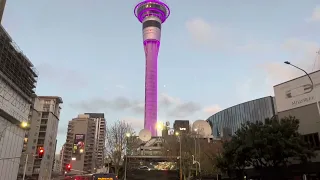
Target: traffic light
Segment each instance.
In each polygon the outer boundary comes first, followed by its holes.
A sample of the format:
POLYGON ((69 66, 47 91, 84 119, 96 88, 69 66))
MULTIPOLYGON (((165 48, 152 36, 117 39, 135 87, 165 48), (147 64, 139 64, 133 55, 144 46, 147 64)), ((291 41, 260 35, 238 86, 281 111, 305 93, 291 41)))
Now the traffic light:
POLYGON ((71 166, 72 168, 71 164, 68 164, 66 167, 66 171, 69 172, 71 171, 71 166))
POLYGON ((38 157, 41 158, 43 157, 44 153, 44 148, 43 147, 39 147, 38 153, 38 157))

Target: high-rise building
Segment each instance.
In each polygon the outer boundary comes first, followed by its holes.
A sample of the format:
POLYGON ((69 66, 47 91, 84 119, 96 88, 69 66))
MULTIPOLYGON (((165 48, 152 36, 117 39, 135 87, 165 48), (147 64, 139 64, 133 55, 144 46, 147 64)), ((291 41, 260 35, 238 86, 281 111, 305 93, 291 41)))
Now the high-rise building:
POLYGON ((60 154, 56 154, 55 157, 54 165, 53 172, 60 173, 61 173, 61 163, 60 154))
POLYGON ((66 144, 63 144, 63 145, 60 151, 60 172, 64 173, 64 169, 63 165, 64 159, 64 152, 66 144))
POLYGON ((2 18, 4 13, 6 2, 6 0, 0 0, 0 22, 2 22, 2 18))
MULTIPOLYGON (((32 100, 38 76, 32 64, 22 52, 14 43, 11 38, 2 26, 0 24, 0 160, 0 179, 12 180, 16 180, 19 169, 20 157, 22 152, 24 137, 25 139, 25 130, 22 128, 27 126, 19 126, 22 122, 27 122, 29 117, 30 105, 32 104, 32 100)), ((25 123, 21 125, 26 125, 25 123)))
POLYGON ((157 61, 160 44, 161 34, 161 26, 166 20, 170 14, 170 10, 168 6, 164 3, 158 0, 146 0, 140 3, 134 8, 135 15, 142 24, 143 37, 143 41, 146 60, 145 85, 145 105, 144 128, 151 131, 152 136, 157 136, 157 128, 156 130, 157 117, 157 61))
POLYGON ((105 165, 104 164, 104 153, 105 141, 106 125, 104 115, 103 113, 85 113, 69 121, 68 128, 67 137, 63 153, 63 168, 65 169, 69 163, 72 168, 71 174, 77 174, 85 172, 87 173, 91 173, 105 165))
POLYGON ((96 126, 95 135, 95 144, 96 154, 95 161, 96 159, 95 165, 96 163, 96 168, 100 168, 104 166, 105 150, 105 144, 106 128, 106 124, 105 120, 104 115, 103 113, 86 113, 84 114, 89 115, 89 118, 95 121, 96 126))
POLYGON ((38 96, 34 98, 34 103, 31 109, 31 113, 30 128, 26 135, 26 139, 21 158, 20 168, 19 173, 19 177, 23 175, 24 169, 26 164, 26 176, 30 179, 40 180, 45 179, 50 179, 53 168, 55 158, 56 140, 58 128, 60 113, 61 109, 60 104, 63 103, 62 99, 57 96, 38 96), (44 150, 43 157, 39 156, 40 149, 44 150), (26 157, 28 154, 28 158, 26 157))

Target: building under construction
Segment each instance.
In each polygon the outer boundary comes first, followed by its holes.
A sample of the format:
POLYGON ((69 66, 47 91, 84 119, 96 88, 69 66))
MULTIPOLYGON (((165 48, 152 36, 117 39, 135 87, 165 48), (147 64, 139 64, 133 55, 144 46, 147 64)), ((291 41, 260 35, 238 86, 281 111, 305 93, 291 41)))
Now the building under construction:
POLYGON ((28 59, 16 46, 11 38, 2 26, 0 26, 0 153, 0 169, 1 179, 12 180, 16 180, 19 168, 20 159, 14 158, 15 157, 21 157, 22 147, 25 135, 25 131, 22 126, 19 126, 21 122, 28 121, 30 109, 38 76, 32 64, 28 59))
MULTIPOLYGON (((38 75, 33 65, 13 41, 9 35, 1 25, 0 30, 0 77, 4 83, 6 83, 12 89, 18 93, 22 98, 31 104, 33 95, 35 93, 35 89, 38 75)), ((25 107, 20 110, 28 109, 29 111, 29 107, 25 107)), ((14 104, 20 104, 18 102, 14 104)), ((20 107, 17 108, 20 109, 20 107)))

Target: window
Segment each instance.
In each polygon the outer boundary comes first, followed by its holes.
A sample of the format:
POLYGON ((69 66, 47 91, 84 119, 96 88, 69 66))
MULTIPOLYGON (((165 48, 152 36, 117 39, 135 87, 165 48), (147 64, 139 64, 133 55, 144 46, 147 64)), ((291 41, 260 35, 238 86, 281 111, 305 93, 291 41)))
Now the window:
POLYGON ((317 133, 311 133, 313 134, 309 134, 303 135, 304 141, 307 142, 310 148, 319 149, 320 149, 320 145, 319 134, 317 133))
POLYGON ((45 99, 44 104, 50 104, 51 102, 51 100, 46 100, 45 99))

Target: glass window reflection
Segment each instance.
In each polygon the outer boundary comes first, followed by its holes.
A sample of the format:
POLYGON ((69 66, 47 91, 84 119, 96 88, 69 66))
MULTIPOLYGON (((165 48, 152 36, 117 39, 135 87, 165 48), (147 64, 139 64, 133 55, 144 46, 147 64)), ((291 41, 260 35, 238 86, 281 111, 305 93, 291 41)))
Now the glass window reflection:
POLYGON ((253 122, 258 121, 265 122, 263 121, 267 118, 271 118, 274 114, 273 103, 273 97, 269 96, 267 97, 266 97, 247 102, 228 108, 217 113, 208 118, 207 120, 211 122, 212 126, 213 134, 214 136, 218 136, 218 132, 223 132, 224 129, 230 129, 232 134, 234 134, 236 130, 240 128, 242 124, 248 122, 246 121, 253 122))

